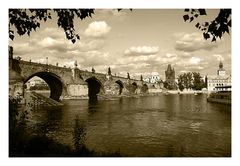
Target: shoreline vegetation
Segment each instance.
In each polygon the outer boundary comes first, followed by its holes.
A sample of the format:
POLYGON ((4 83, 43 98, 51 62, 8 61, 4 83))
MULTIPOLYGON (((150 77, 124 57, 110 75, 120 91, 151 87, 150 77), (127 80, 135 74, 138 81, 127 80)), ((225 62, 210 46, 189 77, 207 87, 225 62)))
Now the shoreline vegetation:
POLYGON ((43 132, 36 134, 32 131, 27 126, 28 115, 32 110, 26 107, 22 107, 19 103, 20 101, 13 98, 9 98, 9 157, 121 157, 120 150, 113 152, 108 153, 102 152, 96 152, 87 148, 84 143, 85 139, 85 135, 86 135, 84 127, 80 122, 78 118, 75 119, 75 124, 72 135, 73 137, 74 146, 66 145, 58 142, 49 137, 43 132))

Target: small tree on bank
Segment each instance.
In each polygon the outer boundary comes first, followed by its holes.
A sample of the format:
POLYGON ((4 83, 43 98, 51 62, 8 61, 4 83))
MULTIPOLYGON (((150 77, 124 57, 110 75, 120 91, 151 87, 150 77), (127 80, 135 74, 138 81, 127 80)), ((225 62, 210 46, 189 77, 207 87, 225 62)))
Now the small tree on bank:
POLYGON ((204 81, 203 81, 201 76, 200 73, 194 72, 187 72, 189 73, 184 73, 178 76, 178 86, 179 90, 184 91, 182 90, 186 89, 200 90, 205 87, 205 85, 204 81))

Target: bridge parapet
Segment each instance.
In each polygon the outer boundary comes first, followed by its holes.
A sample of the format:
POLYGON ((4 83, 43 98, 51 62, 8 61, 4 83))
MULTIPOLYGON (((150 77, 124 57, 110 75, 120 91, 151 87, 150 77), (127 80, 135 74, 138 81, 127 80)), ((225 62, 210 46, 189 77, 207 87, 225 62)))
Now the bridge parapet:
POLYGON ((142 93, 146 93, 148 88, 153 85, 144 81, 135 79, 131 79, 119 76, 110 75, 108 74, 85 71, 80 69, 75 66, 75 68, 69 68, 51 65, 52 64, 42 64, 38 63, 19 60, 12 60, 15 61, 15 68, 23 79, 23 84, 28 80, 34 76, 37 76, 41 78, 49 85, 51 92, 50 98, 57 100, 61 97, 68 96, 84 96, 95 93, 106 93, 118 95, 131 93, 130 94, 142 93))

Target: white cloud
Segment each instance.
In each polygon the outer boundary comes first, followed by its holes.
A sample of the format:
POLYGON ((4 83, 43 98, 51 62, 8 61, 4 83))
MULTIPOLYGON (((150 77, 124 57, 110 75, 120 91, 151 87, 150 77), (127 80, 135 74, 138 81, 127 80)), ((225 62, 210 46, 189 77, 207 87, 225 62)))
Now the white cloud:
POLYGON ((103 17, 104 16, 111 17, 109 16, 114 16, 114 18, 119 17, 126 17, 126 14, 128 14, 124 11, 123 10, 119 11, 116 9, 117 10, 111 9, 98 9, 96 11, 95 10, 96 16, 100 16, 99 15, 103 17))
POLYGON ((177 54, 167 53, 166 56, 168 58, 178 57, 177 56, 177 54))
POLYGON ((95 37, 102 37, 106 35, 106 34, 110 32, 111 28, 110 25, 109 27, 105 21, 95 21, 89 24, 87 29, 85 30, 84 34, 88 36, 95 37))
POLYGON ((139 46, 137 47, 130 47, 129 49, 125 50, 124 54, 129 55, 150 55, 158 53, 159 49, 159 47, 154 46, 150 47, 152 46, 139 46))
POLYGON ((202 35, 201 33, 190 33, 192 34, 184 33, 177 33, 179 34, 175 34, 175 36, 177 39, 175 45, 175 49, 179 51, 190 52, 192 52, 200 50, 209 50, 207 51, 213 50, 213 49, 218 47, 219 43, 213 42, 212 42, 209 40, 205 40, 202 35))
POLYGON ((51 38, 52 37, 47 37, 45 38, 39 42, 39 46, 40 45, 43 47, 48 47, 56 44, 60 42, 56 40, 51 38))
POLYGON ((216 58, 217 58, 218 61, 223 61, 224 59, 222 55, 220 54, 216 54, 212 55, 216 58))
POLYGON ((200 58, 196 57, 191 57, 189 60, 190 64, 198 65, 201 60, 200 58))

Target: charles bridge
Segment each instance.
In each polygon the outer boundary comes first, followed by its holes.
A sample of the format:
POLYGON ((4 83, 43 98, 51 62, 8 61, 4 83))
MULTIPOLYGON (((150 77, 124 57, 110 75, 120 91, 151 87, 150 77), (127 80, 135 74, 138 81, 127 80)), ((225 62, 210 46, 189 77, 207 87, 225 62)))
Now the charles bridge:
POLYGON ((92 72, 81 70, 76 66, 72 68, 61 67, 48 64, 42 64, 9 58, 9 92, 10 96, 24 96, 24 84, 33 77, 37 76, 44 80, 48 85, 50 89, 50 98, 51 98, 57 101, 62 98, 74 97, 83 96, 87 96, 91 98, 97 97, 97 95, 113 95, 118 96, 123 95, 142 94, 149 93, 149 90, 159 88, 157 84, 154 84, 143 81, 142 78, 140 80, 115 76, 108 72, 107 74, 92 72))

